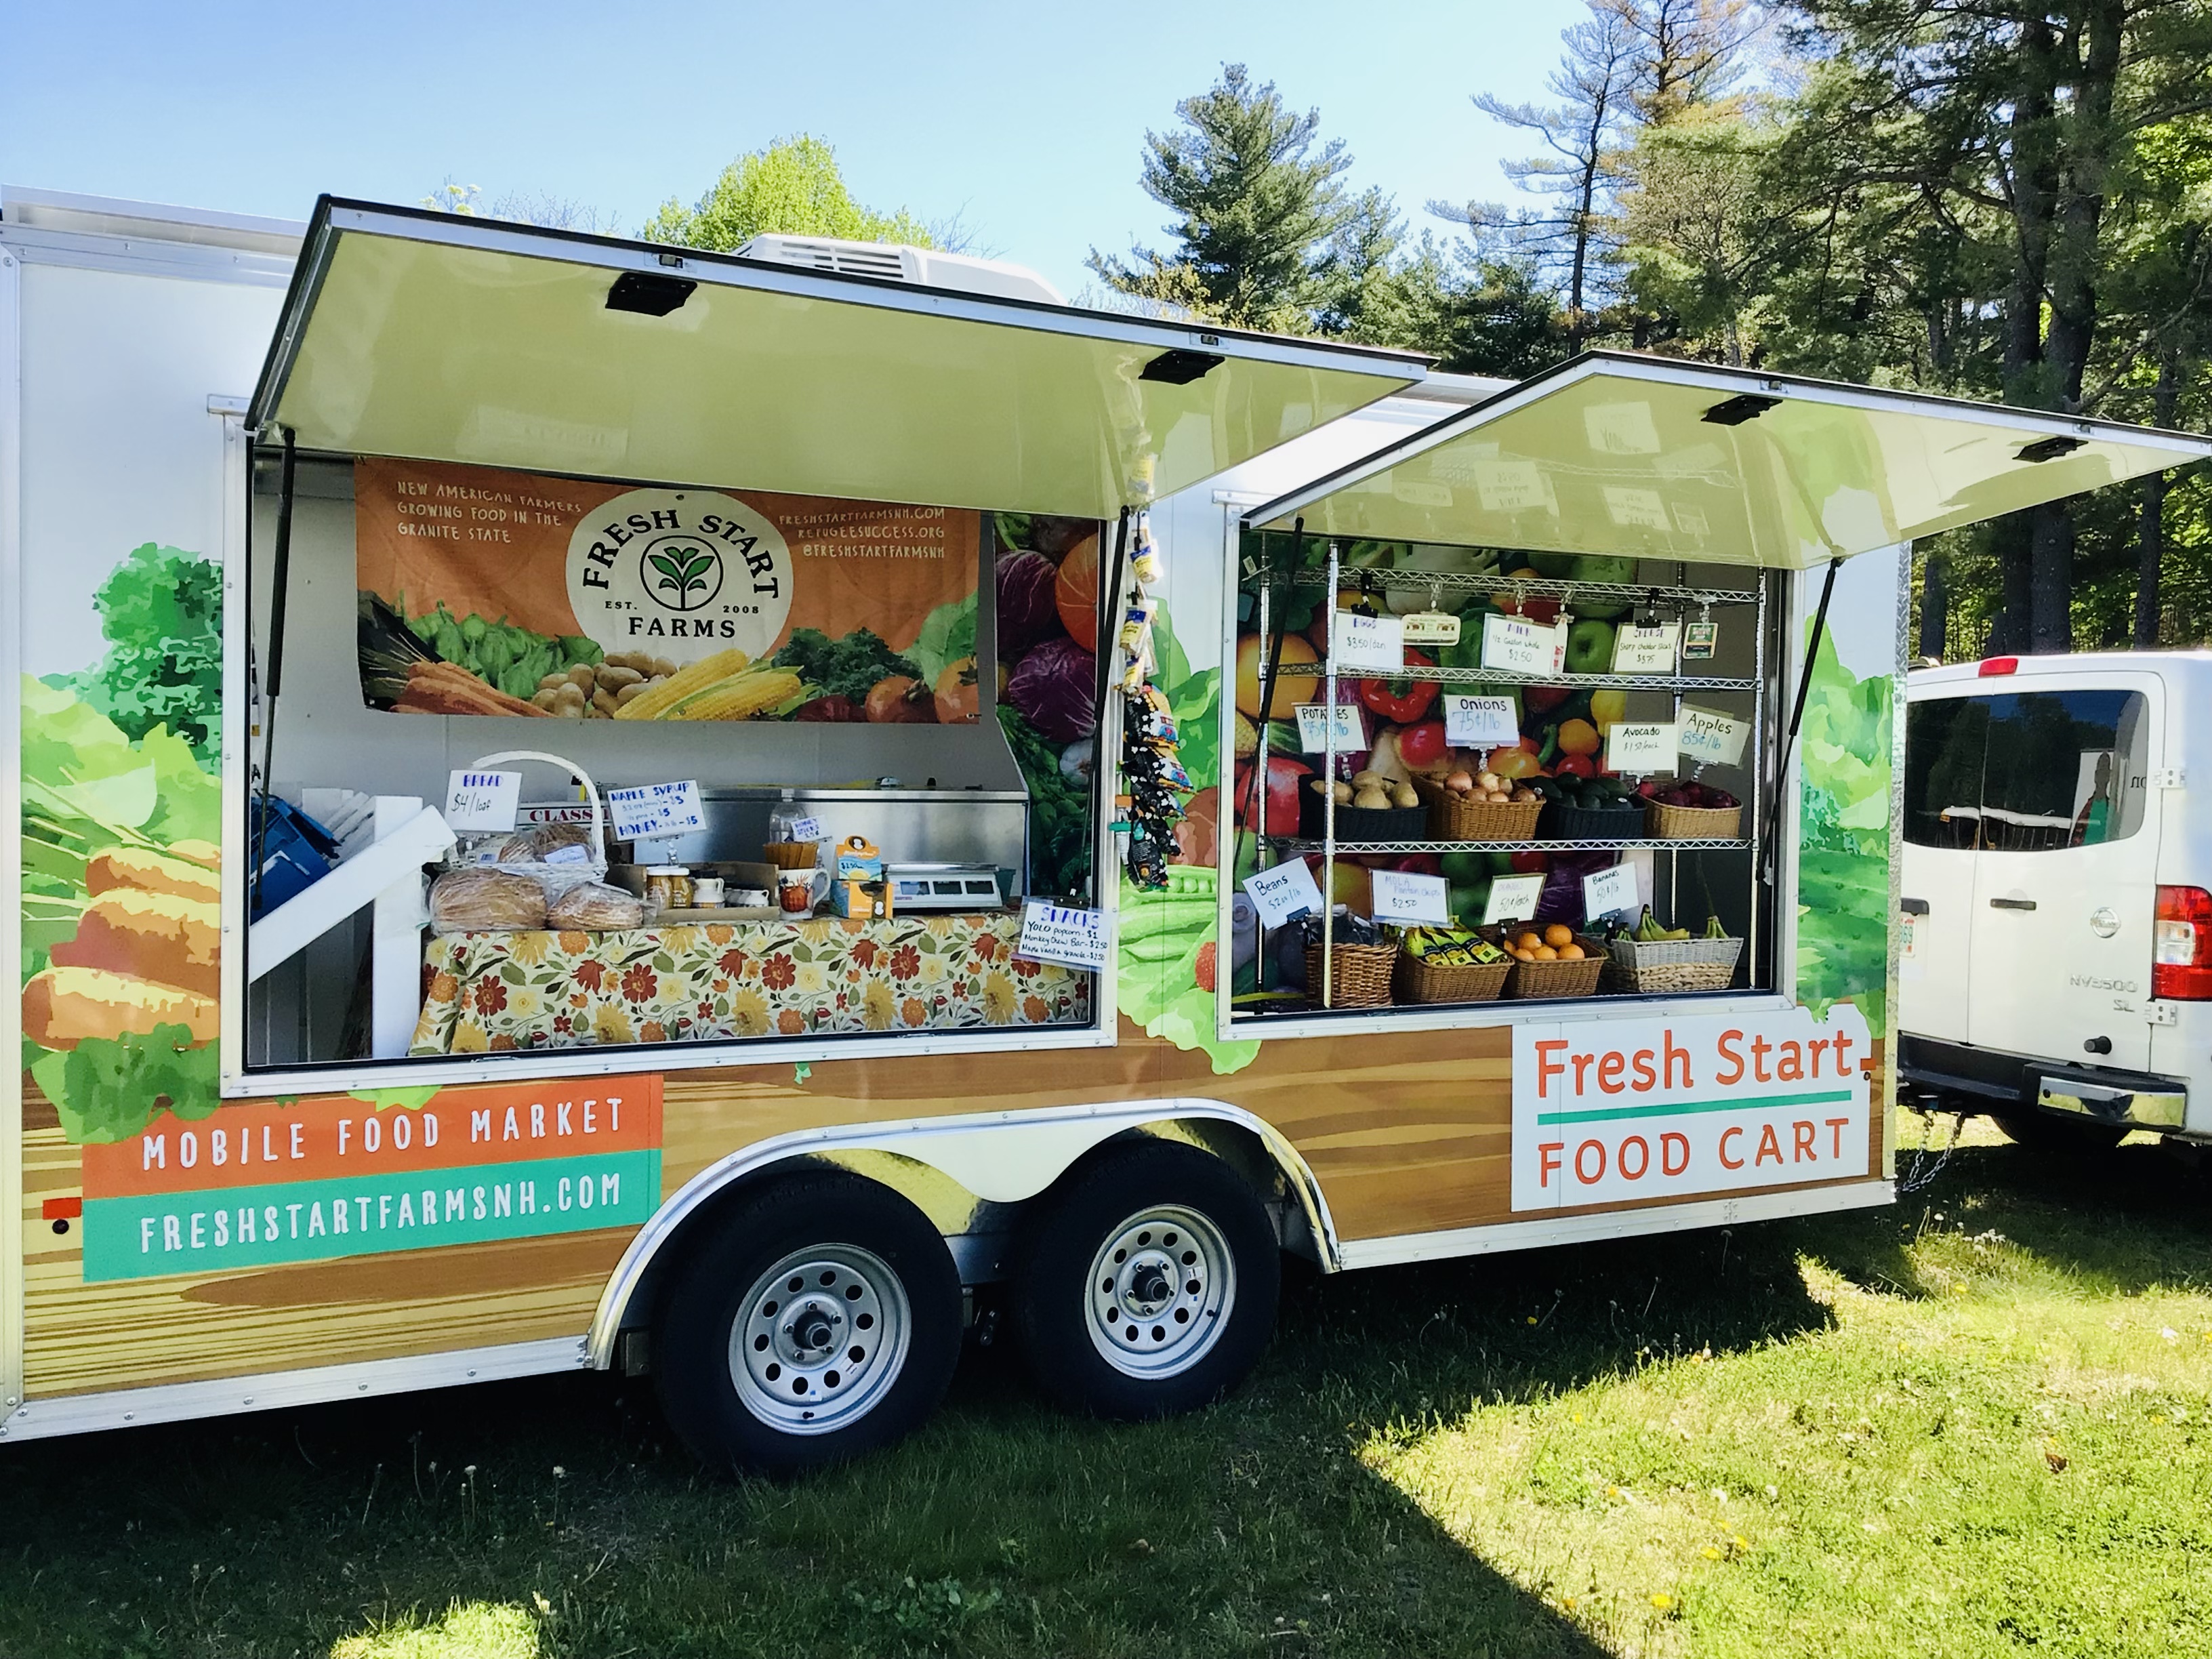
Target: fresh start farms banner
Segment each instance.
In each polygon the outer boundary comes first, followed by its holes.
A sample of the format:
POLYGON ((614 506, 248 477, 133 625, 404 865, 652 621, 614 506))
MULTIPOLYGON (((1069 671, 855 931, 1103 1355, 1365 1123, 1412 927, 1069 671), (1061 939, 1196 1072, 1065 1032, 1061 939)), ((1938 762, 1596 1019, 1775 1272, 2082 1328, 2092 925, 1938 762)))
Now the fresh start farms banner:
POLYGON ((660 1203, 661 1078, 652 1075, 440 1090, 415 1107, 347 1096, 231 1105, 191 1121, 164 1112, 128 1139, 83 1147, 83 1278, 88 1282, 258 1267, 642 1224, 660 1203))
POLYGON ((1565 1209, 1863 1177, 1869 1172, 1869 1072, 1874 1056, 1865 1016, 1852 1004, 1835 1003, 1823 1022, 1802 1007, 1750 1016, 1518 1024, 1513 1030, 1512 1206, 1516 1212, 1565 1209))
POLYGON ((355 471, 361 673, 368 702, 394 712, 659 720, 975 720, 980 700, 975 659, 980 514, 937 507, 693 489, 640 488, 496 470, 403 460, 359 460, 355 471))

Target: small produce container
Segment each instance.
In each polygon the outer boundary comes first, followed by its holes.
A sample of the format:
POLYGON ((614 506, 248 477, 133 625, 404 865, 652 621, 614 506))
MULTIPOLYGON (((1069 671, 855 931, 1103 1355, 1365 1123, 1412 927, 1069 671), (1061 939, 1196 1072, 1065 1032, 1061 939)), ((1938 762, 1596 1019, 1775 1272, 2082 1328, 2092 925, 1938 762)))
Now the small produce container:
POLYGON ((1401 951, 1395 940, 1376 944, 1336 943, 1330 948, 1329 1000, 1322 1003, 1322 948, 1317 939, 1309 941, 1305 949, 1308 999, 1319 1007, 1346 1008, 1388 1006, 1392 1003, 1393 969, 1401 951))
POLYGON ((1741 938, 1700 938, 1650 941, 1624 938, 1610 941, 1603 981, 1608 989, 1640 994, 1723 990, 1731 984, 1744 942, 1741 938))
POLYGON ((1741 834, 1741 805, 1732 793, 1690 780, 1646 784, 1638 790, 1644 799, 1648 835, 1653 839, 1736 839, 1741 834))
POLYGON ((1426 806, 1429 832, 1431 839, 1478 842, 1517 842, 1533 839, 1545 805, 1541 799, 1523 802, 1499 802, 1478 799, 1475 796, 1450 790, 1439 779, 1417 775, 1413 786, 1426 806))
POLYGON ((1579 933, 1572 934, 1571 941, 1583 951, 1581 958, 1546 961, 1513 961, 1505 985, 1504 997, 1516 1000, 1550 1000, 1585 996, 1595 994, 1609 957, 1605 945, 1595 937, 1579 933))
MULTIPOLYGON (((1515 961, 1503 955, 1498 961, 1463 963, 1439 961, 1427 954, 1417 955, 1410 944, 1400 954, 1394 970, 1393 988, 1396 1002, 1406 1004, 1443 1004, 1496 1000, 1500 996, 1515 961)), ((1497 928, 1463 930, 1494 946, 1498 944, 1497 928)))
MULTIPOLYGON (((1340 802, 1335 811, 1335 836, 1339 842, 1378 842, 1421 839, 1426 835, 1430 810, 1423 805, 1385 809, 1363 808, 1340 802)), ((1299 790, 1299 835, 1307 840, 1323 839, 1326 828, 1326 802, 1322 795, 1309 786, 1299 790)))

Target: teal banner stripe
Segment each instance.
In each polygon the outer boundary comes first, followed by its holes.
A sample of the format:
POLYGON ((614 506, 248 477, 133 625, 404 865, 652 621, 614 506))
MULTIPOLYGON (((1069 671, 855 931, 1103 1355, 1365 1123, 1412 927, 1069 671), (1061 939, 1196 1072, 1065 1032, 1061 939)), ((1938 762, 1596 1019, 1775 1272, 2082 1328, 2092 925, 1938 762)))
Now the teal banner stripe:
POLYGON ((88 1282, 227 1271, 565 1233, 645 1222, 659 1206, 660 1153, 655 1149, 213 1190, 91 1199, 83 1206, 83 1279, 88 1282))
POLYGON ((1848 1103, 1854 1098, 1850 1090, 1792 1095, 1661 1103, 1571 1112, 1540 1113, 1535 1121, 1546 1126, 1705 1114, 1722 1111, 1753 1111, 1781 1107, 1848 1103))

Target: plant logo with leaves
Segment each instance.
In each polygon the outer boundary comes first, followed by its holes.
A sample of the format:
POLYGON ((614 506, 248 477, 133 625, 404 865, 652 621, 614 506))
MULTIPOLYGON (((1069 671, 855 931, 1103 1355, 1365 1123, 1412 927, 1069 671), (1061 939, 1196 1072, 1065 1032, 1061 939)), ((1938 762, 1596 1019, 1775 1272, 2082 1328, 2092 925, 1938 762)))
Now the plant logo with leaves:
POLYGON ((654 600, 678 611, 691 611, 710 601, 721 588, 722 562, 718 553, 690 539, 670 538, 647 550, 643 561, 650 574, 647 586, 654 600))

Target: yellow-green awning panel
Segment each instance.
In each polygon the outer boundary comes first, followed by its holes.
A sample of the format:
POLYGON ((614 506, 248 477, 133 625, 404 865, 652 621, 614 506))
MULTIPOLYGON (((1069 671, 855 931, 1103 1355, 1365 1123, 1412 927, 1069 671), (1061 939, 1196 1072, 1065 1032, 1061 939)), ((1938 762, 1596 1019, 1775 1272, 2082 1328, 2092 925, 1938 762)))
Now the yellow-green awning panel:
POLYGON ((317 211, 253 407, 254 422, 291 428, 303 450, 446 460, 601 477, 1101 518, 1194 483, 1422 378, 1420 356, 1254 335, 798 269, 787 265, 325 198, 317 211))
POLYGON ((2123 424, 1623 354, 1592 353, 1442 422, 1385 451, 1252 512, 1249 524, 1331 537, 1626 556, 1796 569, 1903 542, 2212 455, 2212 440, 2123 424))

